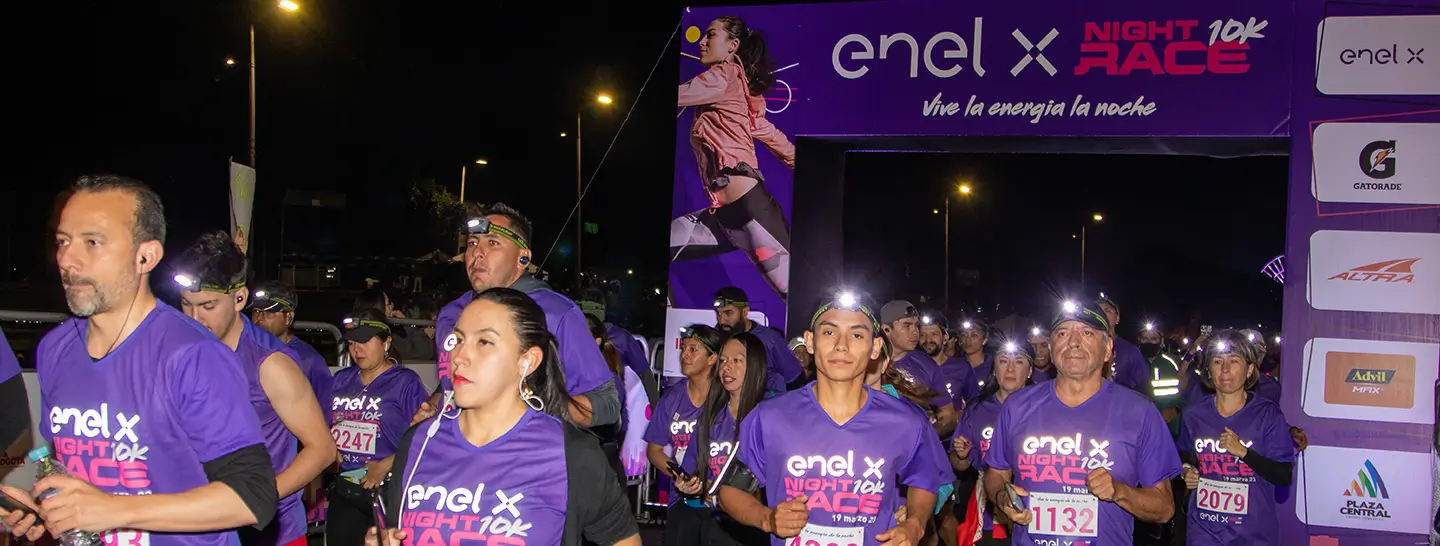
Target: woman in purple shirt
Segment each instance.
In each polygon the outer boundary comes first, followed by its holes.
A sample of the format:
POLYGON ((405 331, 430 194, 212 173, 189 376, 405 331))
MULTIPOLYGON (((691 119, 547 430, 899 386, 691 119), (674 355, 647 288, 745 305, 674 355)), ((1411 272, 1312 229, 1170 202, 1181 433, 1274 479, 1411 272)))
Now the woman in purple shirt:
POLYGON ((400 365, 393 345, 390 327, 379 310, 365 309, 341 321, 354 365, 339 370, 335 375, 332 406, 333 425, 331 431, 337 445, 341 476, 330 485, 327 519, 327 542, 332 546, 355 546, 363 542, 365 528, 374 524, 370 490, 377 489, 391 472, 398 442, 409 426, 410 419, 427 396, 426 389, 417 373, 400 365))
MULTIPOLYGON (((990 377, 984 379, 985 385, 975 398, 967 402, 965 411, 953 440, 949 459, 953 468, 960 472, 972 469, 983 472, 985 455, 988 451, 1002 404, 1009 395, 1032 384, 1033 364, 1035 356, 1035 349, 1027 340, 1016 342, 1006 342, 995 356, 990 377)), ((967 504, 960 546, 972 544, 986 545, 1008 543, 1008 533, 1003 529, 996 534, 993 513, 985 504, 984 488, 976 487, 967 504)))
POLYGON ((702 518, 686 521, 667 521, 665 544, 738 544, 761 546, 768 542, 766 535, 757 529, 739 524, 721 511, 714 510, 713 493, 718 489, 717 480, 733 455, 738 438, 738 424, 762 401, 767 391, 768 365, 766 347, 760 338, 748 332, 741 332, 730 337, 721 350, 720 365, 714 368, 710 388, 702 408, 697 429, 697 448, 690 451, 680 465, 698 479, 707 498, 684 501, 702 518))
POLYGON ((1211 337, 1199 362, 1202 381, 1217 394, 1205 397, 1185 409, 1177 442, 1185 467, 1183 475, 1188 489, 1194 492, 1189 502, 1186 544, 1190 546, 1220 546, 1233 544, 1276 545, 1279 538, 1275 488, 1291 485, 1295 449, 1283 414, 1276 403, 1247 391, 1261 378, 1258 365, 1263 353, 1244 333, 1224 329, 1211 337))
MULTIPOLYGON (((621 488, 593 436, 576 425, 555 338, 547 331, 544 310, 524 293, 507 287, 484 290, 460 312, 449 340, 452 390, 447 391, 444 407, 457 409, 426 419, 404 435, 396 456, 395 473, 376 504, 386 517, 385 546, 446 544, 579 545, 583 539, 599 545, 640 546, 637 526, 621 488)), ((367 535, 366 546, 379 546, 379 531, 372 527, 367 535)))
POLYGON ((693 324, 681 330, 681 371, 687 379, 666 389, 654 407, 644 438, 648 444, 647 455, 651 464, 671 481, 667 521, 680 521, 697 517, 693 512, 697 510, 680 501, 681 493, 692 498, 700 494, 703 485, 693 476, 680 476, 669 467, 686 459, 692 445, 701 407, 711 389, 713 371, 719 360, 719 352, 725 340, 724 334, 707 325, 693 324))

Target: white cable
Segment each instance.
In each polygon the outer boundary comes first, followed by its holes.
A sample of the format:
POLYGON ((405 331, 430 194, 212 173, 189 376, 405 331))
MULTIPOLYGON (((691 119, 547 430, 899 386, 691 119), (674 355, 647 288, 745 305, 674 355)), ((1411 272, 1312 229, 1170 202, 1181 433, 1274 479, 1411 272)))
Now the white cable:
MULTIPOLYGON (((639 101, 646 89, 659 65, 666 57, 666 52, 677 35, 683 23, 683 18, 675 27, 670 36, 665 43, 666 44, 650 71, 617 130, 613 136, 600 162, 595 168, 583 189, 577 202, 557 233, 556 238, 537 268, 543 270, 545 264, 561 237, 565 233, 569 223, 575 216, 584 198, 604 164, 639 101)), ((577 138, 581 137, 577 133, 577 138)))
MULTIPOLYGON (((454 397, 454 390, 448 390, 435 420, 427 430, 425 439, 417 455, 401 492, 401 501, 397 520, 397 524, 403 520, 403 513, 408 503, 406 498, 415 473, 418 469, 429 440, 437 433, 443 419, 448 418, 454 419, 458 417, 458 411, 455 417, 445 415, 444 410, 448 408, 454 397)), ((401 446, 402 449, 408 449, 408 446, 401 446)))

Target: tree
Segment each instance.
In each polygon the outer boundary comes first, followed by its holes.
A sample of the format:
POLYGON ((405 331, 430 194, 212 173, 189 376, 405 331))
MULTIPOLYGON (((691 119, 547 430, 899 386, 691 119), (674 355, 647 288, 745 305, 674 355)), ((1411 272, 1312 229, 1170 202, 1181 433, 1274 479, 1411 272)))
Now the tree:
POLYGON ((458 231, 468 216, 478 210, 478 205, 467 205, 445 187, 437 183, 432 179, 420 179, 412 182, 410 199, 412 212, 417 216, 415 226, 424 226, 422 231, 417 234, 426 246, 425 248, 451 250, 457 243, 458 231))

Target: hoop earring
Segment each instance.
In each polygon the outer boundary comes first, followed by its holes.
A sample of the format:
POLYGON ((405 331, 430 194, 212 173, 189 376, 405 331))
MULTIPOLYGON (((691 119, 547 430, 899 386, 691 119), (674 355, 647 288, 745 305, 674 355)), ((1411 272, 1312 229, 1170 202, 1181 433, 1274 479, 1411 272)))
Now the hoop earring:
POLYGON ((519 382, 519 392, 522 399, 533 411, 544 412, 544 403, 525 382, 525 379, 528 374, 529 364, 528 359, 522 370, 522 376, 519 382))

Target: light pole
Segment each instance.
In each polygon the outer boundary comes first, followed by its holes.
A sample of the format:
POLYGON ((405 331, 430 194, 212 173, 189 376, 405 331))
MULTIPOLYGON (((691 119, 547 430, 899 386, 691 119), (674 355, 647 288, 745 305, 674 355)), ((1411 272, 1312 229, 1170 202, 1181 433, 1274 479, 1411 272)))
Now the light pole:
MULTIPOLYGON (((576 194, 577 198, 575 231, 576 239, 575 286, 576 290, 580 290, 582 286, 583 228, 583 194, 582 155, 582 122, 584 109, 577 110, 576 125, 576 194)), ((607 94, 602 93, 595 97, 596 102, 604 107, 612 104, 613 99, 607 94)), ((561 133, 561 137, 565 137, 565 133, 561 133)))
MULTIPOLYGON (((944 215, 944 273, 944 298, 942 308, 943 311, 948 313, 948 306, 950 303, 950 280, 951 276, 950 267, 950 196, 947 195, 945 200, 944 215)), ((971 196, 972 188, 967 184, 962 183, 957 188, 957 192, 963 197, 971 196)))
MULTIPOLYGON (((468 164, 462 166, 462 172, 460 181, 459 200, 463 206, 465 199, 466 176, 468 164)), ((485 159, 475 159, 474 164, 482 166, 488 165, 488 161, 485 159)))
MULTIPOLYGON (((467 168, 468 163, 462 166, 462 171, 460 180, 459 199, 462 210, 462 214, 467 214, 468 210, 465 206, 465 195, 467 168)), ((458 230, 457 243, 457 254, 463 255, 465 251, 465 244, 469 236, 464 229, 458 230)), ((488 165, 488 161, 482 158, 474 160, 474 164, 482 166, 488 165)))
MULTIPOLYGON (((249 105, 249 165, 251 169, 256 169, 256 67, 255 44, 255 27, 252 16, 249 28, 249 81, 248 85, 249 105)), ((300 6, 292 0, 279 0, 278 7, 289 12, 299 11, 300 6)), ((227 59, 227 65, 233 65, 233 60, 227 59)))
MULTIPOLYGON (((1085 274, 1086 236, 1087 223, 1082 223, 1081 240, 1080 269, 1080 292, 1084 295, 1085 285, 1085 274)), ((1092 214, 1092 220, 1097 224, 1104 220, 1103 215, 1099 213, 1092 214)))

